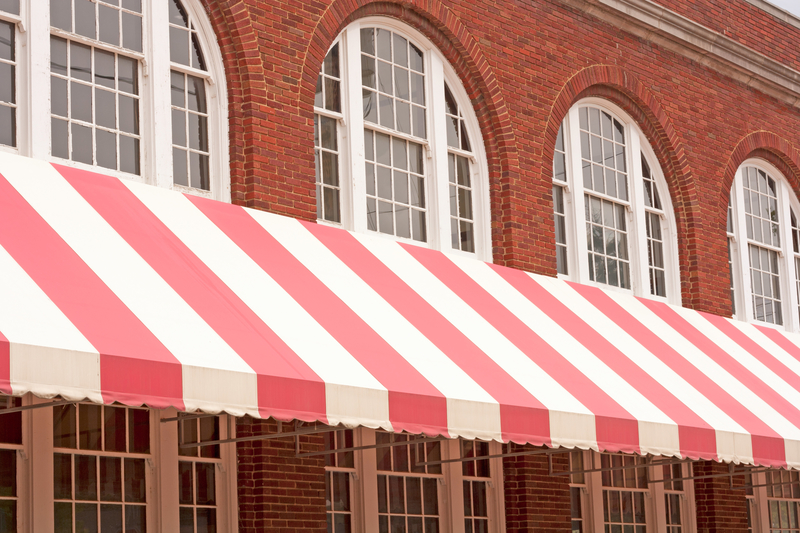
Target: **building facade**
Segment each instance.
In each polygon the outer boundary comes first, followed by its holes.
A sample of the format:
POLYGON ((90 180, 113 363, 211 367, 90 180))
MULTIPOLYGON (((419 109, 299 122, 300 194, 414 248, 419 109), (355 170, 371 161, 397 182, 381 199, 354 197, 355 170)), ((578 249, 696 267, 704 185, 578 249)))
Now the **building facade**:
MULTIPOLYGON (((762 0, 504 0, 499 2, 347 0, 273 0, 0 0, 0 151, 275 214, 510 268, 758 325, 766 330, 800 334, 800 108, 800 20, 762 0)), ((338 427, 251 416, 248 410, 210 416, 159 399, 144 403, 136 396, 83 396, 65 389, 20 389, 0 379, 7 414, 0 415, 0 531, 179 531, 183 533, 280 531, 381 532, 763 533, 800 531, 800 478, 793 462, 759 463, 757 453, 798 433, 800 376, 792 362, 778 384, 776 366, 748 373, 732 348, 696 379, 725 372, 717 383, 720 411, 737 401, 746 406, 746 432, 767 436, 752 445, 750 455, 723 461, 631 452, 622 445, 589 450, 471 439, 442 439, 428 431, 394 432, 352 423, 338 427)), ((634 388, 651 386, 634 372, 624 379, 634 388)))

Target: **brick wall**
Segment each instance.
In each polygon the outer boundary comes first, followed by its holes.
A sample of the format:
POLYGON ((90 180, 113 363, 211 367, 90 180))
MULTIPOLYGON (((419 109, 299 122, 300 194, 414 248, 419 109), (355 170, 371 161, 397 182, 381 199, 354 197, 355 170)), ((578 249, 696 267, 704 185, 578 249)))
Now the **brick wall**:
POLYGON ((733 40, 796 69, 800 69, 800 51, 796 44, 800 36, 800 29, 743 0, 705 0, 701 2, 690 0, 654 0, 655 2, 733 40))
MULTIPOLYGON (((796 140, 800 125, 799 111, 704 66, 554 0, 505 0, 497 2, 469 2, 446 0, 324 0, 301 2, 294 0, 204 0, 224 55, 229 93, 232 195, 236 203, 308 220, 315 219, 313 144, 313 95, 318 70, 329 45, 349 22, 363 16, 383 15, 406 21, 436 44, 461 77, 479 120, 489 162, 494 260, 498 263, 551 275, 555 275, 551 188, 552 157, 557 130, 568 109, 581 97, 596 96, 612 100, 636 119, 653 147, 668 182, 677 217, 683 305, 725 315, 730 309, 725 228, 727 197, 737 167, 748 157, 759 156, 776 164, 796 190, 800 192, 800 155, 796 140)), ((294 461, 293 441, 239 444, 239 461, 241 531, 325 530, 323 461, 294 461)), ((741 0, 658 0, 659 3, 797 69, 800 64, 800 32, 741 0)), ((569 526, 569 495, 564 478, 550 478, 544 457, 530 457, 504 460, 508 531, 568 530, 569 526)), ((725 479, 697 483, 699 531, 742 531, 744 502, 741 492, 728 492, 725 479)), ((239 422, 240 434, 262 430, 264 425, 239 422)), ((701 468, 712 472, 721 467, 708 463, 701 468)), ((309 437, 303 446, 322 445, 309 437)))
MULTIPOLYGON (((506 517, 506 532, 511 533, 523 532, 538 533, 556 532, 565 533, 571 532, 569 477, 564 476, 550 476, 548 460, 545 454, 503 458, 506 517)), ((566 472, 569 468, 568 455, 560 454, 553 457, 554 471, 566 472)), ((508 451, 512 453, 532 449, 532 447, 510 444, 508 451)))
MULTIPOLYGON (((747 503, 744 489, 731 489, 729 477, 719 477, 719 478, 699 479, 694 482, 697 528, 697 533, 747 533, 747 503)), ((694 464, 694 475, 698 476, 728 474, 728 465, 706 461, 694 464)), ((743 485, 743 477, 734 477, 734 487, 743 485)))
MULTIPOLYGON (((239 533, 313 531, 326 532, 325 482, 324 477, 324 456, 296 459, 295 440, 291 436, 283 439, 263 440, 237 443, 239 533)), ((258 421, 248 417, 237 419, 237 437, 274 433, 278 430, 276 422, 258 421)), ((301 452, 319 451, 324 448, 323 438, 318 435, 300 437, 301 452)), ((290 431, 292 426, 287 424, 283 431, 290 431)))
MULTIPOLYGON (((224 54, 229 85, 233 201, 238 203, 313 221, 315 215, 313 152, 313 95, 317 72, 328 46, 346 24, 358 17, 381 14, 403 20, 428 36, 455 67, 465 85, 481 124, 490 166, 493 247, 495 262, 546 274, 555 274, 550 181, 553 147, 558 126, 571 105, 582 96, 595 95, 611 99, 637 118, 654 148, 668 181, 678 223, 682 290, 685 306, 721 314, 729 313, 725 232, 725 206, 734 171, 744 158, 758 151, 795 169, 799 160, 795 139, 800 123, 799 111, 686 58, 631 35, 556 0, 481 2, 418 0, 402 2, 334 0, 316 2, 236 0, 205 0, 224 54), (758 144, 765 134, 773 140, 769 145, 758 144)), ((798 32, 744 2, 661 0, 662 4, 706 24, 724 18, 744 43, 791 63, 786 54, 797 53, 798 32), (794 39, 779 47, 769 43, 779 38, 794 39)), ((797 190, 798 174, 787 176, 797 190)))

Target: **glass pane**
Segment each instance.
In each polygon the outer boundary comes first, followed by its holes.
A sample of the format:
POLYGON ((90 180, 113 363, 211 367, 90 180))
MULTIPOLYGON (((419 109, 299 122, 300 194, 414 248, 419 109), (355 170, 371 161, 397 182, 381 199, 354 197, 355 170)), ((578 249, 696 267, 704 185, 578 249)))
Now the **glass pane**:
POLYGON ((146 503, 146 484, 145 459, 139 459, 125 458, 124 463, 125 487, 125 502, 146 503))
POLYGON ((420 478, 412 478, 410 477, 406 479, 407 499, 407 513, 411 514, 422 515, 422 499, 421 482, 420 478))
POLYGON ((95 456, 77 455, 74 456, 75 468, 75 500, 89 500, 93 501, 97 500, 97 464, 95 456))
POLYGON ((194 533, 194 512, 193 508, 180 508, 180 533, 194 533))
POLYGON ((111 7, 98 4, 99 28, 99 39, 104 42, 114 45, 119 45, 120 41, 119 30, 119 11, 111 7))
POLYGON ((72 504, 67 502, 54 502, 54 533, 72 533, 72 504))
MULTIPOLYGON (((175 184, 188 186, 188 169, 187 152, 178 148, 173 148, 173 181, 175 184)), ((186 455, 190 454, 191 450, 182 449, 178 451, 180 455, 186 455)))
POLYGON ((193 478, 193 463, 181 461, 179 464, 179 504, 193 504, 193 491, 194 487, 193 478))
POLYGON ((96 38, 96 22, 95 3, 91 0, 74 0, 75 14, 75 32, 79 34, 93 39, 96 38))
POLYGON ((174 27, 170 27, 170 58, 172 62, 174 62, 185 65, 190 65, 189 58, 189 32, 183 29, 174 27))
POLYGON ((126 408, 105 406, 104 411, 104 435, 105 451, 126 452, 126 408))
POLYGON ((149 424, 150 416, 149 411, 144 409, 128 409, 128 421, 129 427, 128 431, 130 443, 129 444, 129 451, 132 453, 149 453, 150 449, 149 424))
POLYGON ((14 65, 0 63, 0 101, 11 103, 15 103, 15 69, 14 65))
MULTIPOLYGON (((15 444, 22 444, 22 412, 4 414, 0 408, 0 443, 15 444)), ((19 399, 15 399, 11 405, 14 406, 20 406, 19 399)), ((0 108, 0 120, 2 117, 2 108, 0 108)), ((0 397, 0 402, 6 401, 0 397)))
POLYGON ((76 79, 89 82, 92 80, 91 59, 91 48, 74 42, 70 42, 69 45, 70 76, 76 79))
POLYGON ((16 485, 16 450, 0 450, 0 497, 16 497, 17 490, 16 485))
POLYGON ((122 528, 122 517, 123 505, 118 505, 102 504, 100 508, 101 533, 118 533, 124 531, 135 531, 130 528, 130 526, 124 530, 122 528))
MULTIPOLYGON (((92 129, 72 122, 71 127, 72 147, 71 158, 72 160, 88 164, 93 164, 93 154, 92 129)), ((97 443, 99 447, 99 435, 97 435, 97 443)))
POLYGON ((126 505, 125 510, 126 532, 146 533, 146 507, 142 505, 126 505))
POLYGON ((79 407, 79 448, 89 450, 101 450, 101 421, 102 407, 97 405, 89 405, 81 404, 79 407))
POLYGON ((216 505, 215 472, 216 465, 212 463, 196 463, 197 488, 196 495, 196 505, 216 505))
POLYGON ((216 533, 216 509, 212 508, 196 508, 197 518, 197 533, 216 533))
POLYGON ((122 13, 123 45, 125 48, 139 52, 142 52, 142 17, 127 13, 122 13))
POLYGON ((188 107, 189 110, 201 113, 207 113, 205 87, 205 81, 199 78, 192 76, 187 76, 188 85, 187 89, 188 107))
POLYGON ((389 502, 389 512, 394 513, 401 514, 405 512, 404 478, 396 476, 388 476, 389 502))
POLYGON ((76 410, 75 405, 62 405, 53 408, 53 431, 54 447, 59 448, 76 448, 76 433, 75 429, 76 419, 76 410))
POLYGON ((97 513, 98 511, 96 504, 75 503, 75 528, 76 532, 85 533, 98 533, 97 513))
POLYGON ((0 144, 15 147, 16 145, 16 113, 15 109, 3 106, 0 106, 0 144))
POLYGON ((124 95, 119 95, 119 126, 121 131, 137 135, 139 134, 139 117, 138 100, 124 95))
POLYGON ((16 501, 12 500, 0 500, 0 531, 17 532, 17 520, 16 501))
POLYGON ((122 502, 122 482, 121 459, 118 457, 100 457, 100 500, 105 501, 122 502))
POLYGON ((50 22, 51 26, 68 31, 72 31, 72 17, 71 0, 51 0, 50 5, 50 22))
MULTIPOLYGON (((125 135, 120 135, 119 138, 120 162, 120 170, 129 173, 139 175, 140 171, 139 162, 139 140, 125 135)), ((147 451, 141 453, 149 453, 149 447, 147 451)))
POLYGON ((54 499, 72 499, 72 456, 67 454, 59 454, 57 452, 54 456, 54 499))

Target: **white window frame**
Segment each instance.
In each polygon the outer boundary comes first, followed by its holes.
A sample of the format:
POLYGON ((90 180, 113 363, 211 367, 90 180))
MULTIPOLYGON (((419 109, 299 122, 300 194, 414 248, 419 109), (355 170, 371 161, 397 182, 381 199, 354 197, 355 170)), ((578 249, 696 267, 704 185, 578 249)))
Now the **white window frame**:
POLYGON ((16 154, 24 153, 25 148, 30 144, 29 121, 26 116, 29 110, 29 92, 28 88, 29 64, 27 55, 29 35, 25 22, 27 18, 27 2, 23 0, 20 3, 20 15, 15 15, 0 10, 0 20, 13 23, 15 27, 15 88, 16 110, 16 147, 0 145, 0 151, 8 152, 16 154))
MULTIPOLYGON (((53 531, 54 512, 53 461, 53 410, 50 406, 22 411, 23 445, 18 447, 17 465, 18 489, 18 531, 53 531)), ((178 456, 178 434, 176 422, 161 423, 161 419, 177 417, 177 410, 170 408, 162 410, 150 409, 150 456, 147 460, 146 478, 148 490, 147 519, 147 531, 179 531, 179 499, 178 460, 192 460, 178 456)), ((217 468, 217 531, 221 533, 235 533, 238 529, 238 512, 236 454, 235 444, 222 444, 220 448, 220 458, 217 468)), ((220 415, 220 439, 235 437, 235 420, 226 415, 220 415)), ((53 402, 27 394, 23 397, 22 406, 47 405, 53 402)), ((104 455, 127 455, 104 453, 104 455)))
MULTIPOLYGON (((352 533, 371 533, 379 530, 378 497, 377 479, 379 474, 393 474, 377 470, 375 447, 355 452, 353 470, 327 466, 325 470, 350 471, 350 477, 352 517, 352 533)), ((439 479, 439 530, 444 533, 464 533, 463 485, 462 462, 451 462, 442 464, 442 475, 435 474, 439 479)), ((505 531, 505 511, 503 485, 503 468, 502 459, 494 457, 489 460, 491 477, 486 478, 487 494, 488 525, 490 533, 501 533, 505 531)), ((353 442, 355 447, 376 445, 375 430, 366 428, 357 428, 353 430, 353 442)), ((460 457, 460 439, 446 439, 441 442, 442 461, 460 457)), ((489 455, 497 455, 501 454, 501 444, 492 440, 489 444, 489 455)), ((404 473, 394 473, 400 476, 404 473)))
POLYGON ((180 0, 194 22, 200 39, 208 71, 173 65, 164 47, 169 47, 168 4, 165 0, 143 0, 142 54, 137 53, 50 27, 50 1, 34 0, 20 0, 20 18, 0 14, 0 19, 17 21, 17 150, 0 147, 25 156, 210 198, 230 202, 230 178, 227 85, 221 51, 209 19, 197 0, 180 0), (70 40, 138 59, 140 76, 140 176, 51 156, 50 87, 50 35, 68 36, 70 40), (207 107, 209 112, 210 191, 173 185, 171 128, 170 69, 178 70, 206 80, 207 107))
MULTIPOLYGON (((569 484, 581 488, 584 533, 601 533, 605 531, 604 520, 602 472, 586 472, 584 476, 584 484, 569 484)), ((655 464, 649 467, 648 479, 654 481, 650 483, 645 494, 646 518, 646 525, 648 533, 667 533, 664 483, 660 481, 663 477, 662 465, 655 464)), ((683 480, 684 489, 681 500, 682 533, 697 533, 695 494, 693 480, 683 480)), ((583 452, 584 469, 589 470, 599 469, 601 464, 601 453, 589 450, 583 452)), ((681 466, 685 477, 689 477, 690 464, 685 464, 681 466)))
POLYGON ((384 17, 368 17, 356 21, 347 26, 332 44, 340 45, 340 61, 342 108, 341 115, 315 107, 313 112, 338 119, 339 167, 341 214, 341 224, 318 220, 322 224, 332 225, 361 233, 369 233, 393 240, 484 260, 491 262, 492 258, 488 165, 479 124, 467 94, 455 71, 424 35, 399 21, 384 17), (427 141, 370 124, 370 129, 413 141, 424 145, 426 154, 426 223, 427 243, 367 230, 364 133, 364 121, 362 112, 360 31, 361 27, 377 27, 401 34, 415 44, 424 53, 426 103, 427 141), (464 116, 474 156, 471 166, 473 190, 473 204, 475 253, 463 252, 451 248, 447 144, 447 137, 444 118, 445 106, 443 85, 446 81, 464 116))
POLYGON ((743 162, 737 170, 730 193, 730 201, 733 207, 733 234, 728 234, 731 244, 731 250, 736 313, 734 317, 739 320, 756 323, 761 326, 796 332, 800 331, 800 323, 792 243, 790 210, 794 210, 795 216, 800 217, 800 204, 783 174, 765 160, 752 158, 743 162), (776 181, 780 238, 781 245, 778 255, 780 274, 781 303, 783 323, 781 325, 758 321, 754 318, 751 288, 748 240, 746 230, 746 213, 744 207, 743 195, 742 170, 747 167, 754 167, 765 172, 776 181))
POLYGON ((681 299, 676 222, 670 195, 665 178, 654 152, 640 128, 626 112, 611 102, 600 98, 591 97, 580 100, 571 107, 563 122, 567 183, 553 180, 553 185, 564 187, 564 205, 566 224, 568 275, 559 274, 560 278, 645 297, 680 305, 681 299), (590 280, 587 252, 584 191, 582 180, 580 141, 579 109, 586 106, 595 107, 608 113, 625 127, 626 165, 628 172, 629 198, 626 221, 628 232, 628 247, 631 267, 631 290, 620 288, 590 280), (648 255, 641 153, 648 163, 659 193, 663 212, 661 228, 664 247, 666 298, 651 294, 648 255))

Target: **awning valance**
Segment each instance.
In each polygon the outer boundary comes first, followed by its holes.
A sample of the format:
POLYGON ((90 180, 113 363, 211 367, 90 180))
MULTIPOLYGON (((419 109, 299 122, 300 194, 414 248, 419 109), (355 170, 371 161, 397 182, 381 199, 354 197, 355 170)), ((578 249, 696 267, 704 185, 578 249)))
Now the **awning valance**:
POLYGON ((13 155, 0 154, 0 392, 153 406, 372 427, 409 432, 721 460, 777 466, 800 466, 800 335, 734 321, 612 291, 562 281, 373 236, 358 234, 13 155))

